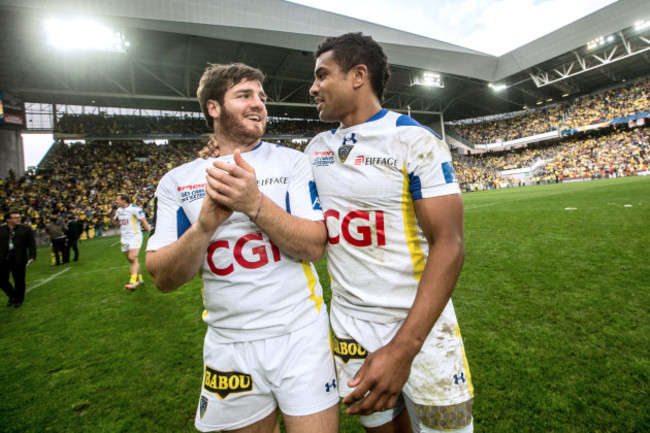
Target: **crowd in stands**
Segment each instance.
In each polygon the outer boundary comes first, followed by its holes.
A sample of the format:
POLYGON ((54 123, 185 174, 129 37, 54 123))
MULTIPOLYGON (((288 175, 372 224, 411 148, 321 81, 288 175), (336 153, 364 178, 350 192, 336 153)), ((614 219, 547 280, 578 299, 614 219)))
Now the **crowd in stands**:
POLYGON ((547 159, 552 158, 561 146, 557 141, 520 148, 515 148, 498 152, 487 152, 471 156, 483 166, 493 171, 501 171, 527 167, 531 167, 538 159, 547 159))
POLYGON ((625 117, 650 111, 650 78, 644 81, 633 84, 620 89, 613 90, 598 94, 586 96, 575 101, 567 110, 562 130, 578 128, 578 127, 601 123, 606 121, 625 117))
POLYGON ((472 157, 460 156, 454 155, 453 165, 460 187, 463 192, 467 192, 491 189, 497 189, 503 181, 495 172, 479 165, 472 157))
POLYGON ((638 114, 650 112, 650 79, 646 79, 612 90, 582 97, 568 103, 564 103, 540 109, 536 109, 522 115, 502 120, 473 123, 453 123, 446 125, 450 132, 465 138, 474 144, 484 144, 497 143, 500 139, 504 142, 535 135, 555 130, 564 131, 638 114))
POLYGON ((608 175, 622 176, 648 170, 650 166, 650 128, 640 128, 630 129, 626 126, 618 130, 609 130, 585 136, 571 138, 562 142, 556 142, 507 151, 484 153, 470 157, 476 162, 491 172, 532 166, 534 162, 541 160, 545 163, 540 168, 541 173, 537 177, 537 182, 552 182, 575 178, 598 178, 608 175))
POLYGON ((545 180, 557 178, 561 180, 572 178, 598 178, 615 176, 623 176, 638 172, 645 171, 650 168, 650 131, 647 127, 642 129, 622 130, 592 138, 582 139, 573 139, 559 147, 553 159, 547 161, 540 179, 545 180))
MULTIPOLYGON (((111 116, 102 113, 98 115, 84 114, 67 114, 62 116, 55 125, 54 132, 65 134, 97 134, 101 135, 122 134, 198 134, 211 133, 207 126, 205 120, 188 116, 184 118, 171 116, 159 117, 152 117, 119 115, 111 116)), ((279 119, 268 118, 266 135, 313 136, 320 132, 332 128, 332 124, 326 124, 322 122, 313 120, 279 119)))
POLYGON ((75 134, 97 134, 101 135, 120 134, 167 134, 200 133, 210 132, 204 120, 190 117, 182 118, 170 116, 162 117, 156 117, 117 115, 111 116, 100 113, 99 115, 87 114, 66 114, 57 121, 54 128, 54 133, 75 134))
MULTIPOLYGON (((84 225, 101 231, 110 227, 108 216, 117 193, 124 192, 131 194, 135 203, 142 207, 149 218, 153 216, 152 204, 157 182, 169 169, 194 159, 206 140, 188 141, 172 141, 165 145, 148 144, 142 141, 97 141, 69 145, 57 142, 37 170, 18 178, 12 174, 0 182, 0 211, 19 210, 36 229, 52 214, 77 216, 84 225)), ((607 128, 554 141, 549 144, 531 145, 525 148, 467 156, 454 155, 454 167, 463 192, 496 188, 508 183, 508 179, 499 177, 497 173, 508 169, 529 167, 539 160, 545 161, 535 180, 539 182, 560 181, 568 178, 625 175, 647 170, 650 165, 650 129, 646 126, 630 129, 626 123, 614 128, 607 128)), ((182 119, 136 118, 132 116, 101 116, 82 115, 63 117, 55 129, 60 132, 115 134, 125 133, 154 134, 169 132, 176 134, 206 126, 200 119, 182 119)), ((582 99, 570 110, 574 119, 598 122, 604 117, 597 112, 614 107, 616 117, 627 115, 632 111, 649 110, 648 103, 649 80, 629 87, 623 95, 608 92, 582 99)), ((332 127, 317 121, 291 121, 286 124, 276 121, 269 123, 269 130, 278 135, 294 135, 295 139, 268 140, 303 151, 309 140, 305 136, 332 127)), ((540 122, 528 124, 529 118, 518 134, 529 134, 540 122)), ((546 110, 546 114, 557 118, 557 111, 546 110)), ((526 117, 508 119, 513 125, 526 117)))
POLYGON ((142 207, 148 216, 152 216, 152 201, 158 181, 171 168, 194 159, 204 143, 186 141, 160 146, 138 142, 97 142, 69 145, 55 144, 47 163, 42 163, 37 172, 18 178, 11 176, 1 182, 0 199, 3 213, 10 209, 20 211, 35 228, 42 226, 47 218, 55 214, 60 216, 75 215, 85 225, 101 231, 110 227, 109 214, 117 193, 124 192, 131 194, 133 202, 142 207))
POLYGON ((563 105, 557 105, 526 113, 518 116, 503 120, 495 121, 490 121, 468 124, 452 124, 448 125, 449 130, 453 133, 465 138, 474 144, 488 144, 497 142, 497 140, 508 141, 531 136, 555 130, 562 119, 563 112, 567 107, 563 105))

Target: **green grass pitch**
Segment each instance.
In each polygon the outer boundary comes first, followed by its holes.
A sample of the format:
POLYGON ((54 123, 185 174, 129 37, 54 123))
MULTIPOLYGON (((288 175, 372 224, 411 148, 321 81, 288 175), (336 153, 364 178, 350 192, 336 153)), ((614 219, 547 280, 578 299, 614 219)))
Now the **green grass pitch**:
MULTIPOLYGON (((650 368, 650 177, 630 178, 538 186, 465 194, 466 262, 453 297, 475 386, 475 432, 650 432, 649 390, 650 368)), ((122 288, 128 279, 128 267, 116 236, 81 242, 80 262, 58 267, 49 266, 49 250, 40 247, 38 260, 28 270, 26 301, 21 308, 0 308, 0 432, 192 432, 202 370, 201 349, 205 329, 198 278, 171 294, 160 294, 146 274, 145 285, 131 294, 122 288)), ((342 417, 341 432, 362 432, 357 420, 342 417)), ((329 286, 323 260, 318 267, 329 302, 329 286)))

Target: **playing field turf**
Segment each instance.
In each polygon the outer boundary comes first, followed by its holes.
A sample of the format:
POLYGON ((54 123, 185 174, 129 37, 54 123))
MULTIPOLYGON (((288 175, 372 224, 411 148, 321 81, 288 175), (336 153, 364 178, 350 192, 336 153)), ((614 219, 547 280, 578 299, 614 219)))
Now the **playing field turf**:
MULTIPOLYGON (((629 178, 549 185, 465 194, 466 262, 453 297, 475 386, 475 432, 650 432, 649 396, 650 354, 648 339, 650 328, 650 177, 629 178)), ((131 293, 122 288, 128 279, 128 267, 116 236, 82 241, 80 262, 51 268, 47 248, 40 248, 38 260, 28 270, 28 292, 22 308, 5 307, 3 298, 0 311, 0 432, 192 432, 202 371, 201 350, 205 326, 201 320, 202 304, 198 278, 171 294, 159 294, 147 274, 145 286, 131 293)), ((341 432, 362 432, 357 421, 342 417, 341 432)), ((318 266, 325 291, 329 291, 324 261, 318 266)))

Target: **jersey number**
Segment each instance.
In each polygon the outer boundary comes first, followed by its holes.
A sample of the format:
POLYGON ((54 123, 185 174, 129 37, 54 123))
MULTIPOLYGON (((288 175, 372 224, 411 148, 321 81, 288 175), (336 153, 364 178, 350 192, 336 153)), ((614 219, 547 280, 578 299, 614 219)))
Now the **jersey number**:
MULTIPOLYGON (((268 247, 270 247, 270 256, 275 263, 281 260, 280 249, 269 240, 269 245, 258 245, 251 248, 250 253, 257 258, 251 261, 244 257, 243 252, 246 244, 251 241, 263 241, 263 237, 261 233, 251 233, 243 236, 234 243, 233 255, 235 262, 246 269, 257 269, 269 263, 269 256, 268 247)), ((217 267, 213 260, 213 255, 217 249, 222 248, 230 250, 230 243, 226 240, 217 240, 208 246, 207 262, 212 272, 217 275, 224 276, 234 272, 234 264, 232 263, 224 268, 217 267)))

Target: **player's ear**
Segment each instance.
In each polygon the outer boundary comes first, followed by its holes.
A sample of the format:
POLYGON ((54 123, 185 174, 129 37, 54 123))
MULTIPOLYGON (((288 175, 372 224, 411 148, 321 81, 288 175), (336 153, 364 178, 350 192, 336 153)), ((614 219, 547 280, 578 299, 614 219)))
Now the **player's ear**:
POLYGON ((351 70, 353 74, 352 79, 352 84, 355 89, 361 87, 365 82, 369 80, 369 75, 367 66, 363 64, 355 65, 351 70))
POLYGON ((208 100, 206 104, 206 105, 208 112, 213 119, 218 119, 220 114, 221 109, 221 105, 215 100, 208 100))

